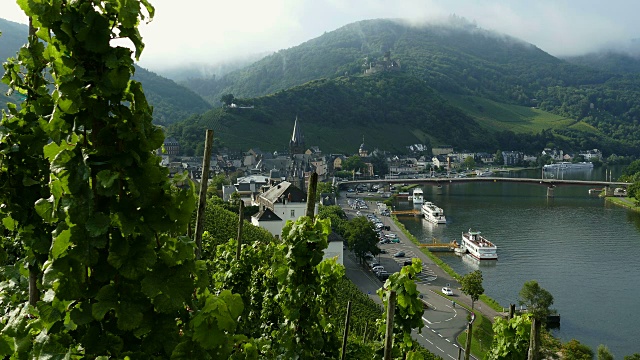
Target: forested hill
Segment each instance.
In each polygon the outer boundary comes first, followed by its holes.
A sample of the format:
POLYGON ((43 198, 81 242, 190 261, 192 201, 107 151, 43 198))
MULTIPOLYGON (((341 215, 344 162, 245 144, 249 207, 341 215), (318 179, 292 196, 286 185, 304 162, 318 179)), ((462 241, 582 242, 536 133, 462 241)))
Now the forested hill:
POLYGON ((162 125, 168 125, 182 120, 194 114, 199 114, 211 109, 211 105, 193 91, 183 86, 179 85, 172 80, 160 76, 143 68, 137 66, 133 79, 141 82, 147 99, 154 109, 153 116, 155 124, 162 125))
POLYGON ((613 51, 606 51, 588 54, 579 56, 565 58, 569 62, 578 65, 589 67, 593 69, 620 74, 640 74, 640 50, 639 48, 635 55, 627 52, 613 51))
POLYGON ((404 71, 425 81, 438 90, 492 95, 497 98, 515 100, 529 104, 534 95, 533 90, 543 86, 574 85, 605 81, 608 76, 574 66, 550 55, 532 45, 511 37, 481 29, 463 19, 453 16, 446 23, 417 26, 412 26, 399 20, 381 19, 355 22, 289 49, 282 50, 263 59, 246 68, 229 74, 221 78, 191 83, 192 88, 210 101, 218 101, 220 95, 228 93, 243 97, 261 96, 317 79, 360 74, 372 63, 379 62, 386 51, 390 51, 392 59, 397 59, 404 71))
POLYGON ((581 123, 618 144, 613 147, 617 153, 640 155, 640 75, 632 74, 624 75, 573 64, 549 55, 535 46, 508 36, 484 30, 465 20, 453 16, 445 23, 417 26, 412 26, 400 21, 380 19, 353 23, 292 48, 280 51, 261 60, 246 68, 218 79, 189 82, 193 89, 211 102, 217 102, 223 94, 232 94, 238 97, 263 96, 320 78, 334 79, 340 76, 360 76, 366 68, 383 63, 384 54, 389 52, 391 61, 399 63, 401 72, 424 82, 441 94, 461 95, 489 99, 496 102, 537 108, 581 123))
MULTIPOLYGON (((197 94, 189 89, 179 85, 171 81, 137 66, 134 78, 142 83, 145 93, 149 102, 154 108, 154 123, 161 125, 167 125, 185 118, 193 114, 205 112, 212 107, 197 94)), ((28 26, 0 19, 0 30, 2 34, 0 38, 0 64, 10 57, 14 57, 19 48, 27 41, 28 26)), ((8 98, 4 96, 7 89, 6 85, 0 84, 2 108, 7 101, 16 102, 20 100, 16 97, 8 98)), ((4 69, 0 68, 0 76, 4 73, 4 69)))
MULTIPOLYGON (((407 152, 406 146, 417 143, 432 145, 450 144, 459 149, 494 151, 499 148, 521 149, 530 153, 537 152, 551 142, 568 149, 580 145, 567 137, 558 137, 547 131, 535 135, 517 134, 506 131, 488 131, 460 110, 452 106, 424 81, 400 72, 382 72, 371 76, 356 76, 317 80, 270 95, 251 99, 236 99, 237 108, 221 107, 172 125, 168 129, 169 135, 177 138, 186 155, 202 153, 204 128, 214 129, 216 140, 214 145, 246 150, 254 146, 266 151, 287 149, 295 118, 299 118, 307 147, 318 146, 326 153, 356 153, 363 137, 371 150, 378 148, 396 153, 407 152)), ((583 145, 594 145, 593 141, 583 145)))

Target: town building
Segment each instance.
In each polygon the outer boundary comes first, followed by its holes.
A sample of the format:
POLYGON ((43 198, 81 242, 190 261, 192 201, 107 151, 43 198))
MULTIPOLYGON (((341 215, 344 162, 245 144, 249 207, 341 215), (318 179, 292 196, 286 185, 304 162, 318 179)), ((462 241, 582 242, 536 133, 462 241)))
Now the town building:
MULTIPOLYGON (((258 213, 251 218, 251 224, 264 228, 274 235, 280 236, 282 229, 288 220, 294 221, 299 217, 305 215, 307 203, 307 194, 303 191, 289 182, 284 181, 273 186, 264 192, 258 195, 253 201, 253 205, 258 206, 260 209, 258 213)), ((317 213, 317 202, 313 213, 317 213)))
POLYGON ((586 160, 584 161, 589 161, 598 160, 602 159, 602 153, 600 150, 596 149, 590 149, 592 150, 580 151, 579 154, 586 160))

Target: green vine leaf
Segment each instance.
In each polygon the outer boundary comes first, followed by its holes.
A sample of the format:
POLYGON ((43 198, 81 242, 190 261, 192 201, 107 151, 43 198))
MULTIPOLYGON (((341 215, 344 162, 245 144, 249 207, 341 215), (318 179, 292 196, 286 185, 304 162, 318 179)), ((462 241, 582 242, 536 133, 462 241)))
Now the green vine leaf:
POLYGON ((71 230, 69 229, 65 229, 55 236, 53 240, 51 251, 52 258, 55 259, 59 258, 62 254, 66 252, 70 244, 71 230))

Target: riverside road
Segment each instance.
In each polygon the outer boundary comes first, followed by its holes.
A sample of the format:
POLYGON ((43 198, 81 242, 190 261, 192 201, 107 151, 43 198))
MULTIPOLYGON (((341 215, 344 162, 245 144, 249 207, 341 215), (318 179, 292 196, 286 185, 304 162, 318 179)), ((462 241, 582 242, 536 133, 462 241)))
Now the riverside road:
MULTIPOLYGON (((471 299, 459 290, 460 285, 446 273, 438 267, 412 242, 406 237, 389 217, 379 216, 385 225, 390 226, 392 232, 397 233, 401 243, 379 245, 381 249, 386 250, 387 254, 380 254, 378 260, 390 274, 400 270, 401 263, 408 259, 415 258, 422 259, 423 269, 416 282, 418 289, 429 306, 423 314, 423 320, 424 326, 421 333, 415 332, 414 336, 420 344, 435 354, 445 359, 458 359, 459 352, 463 345, 457 343, 456 337, 466 329, 468 313, 463 307, 453 305, 453 301, 471 306, 471 299), (439 294, 443 286, 450 286, 454 292, 454 296, 450 300, 439 294), (405 252, 405 258, 395 258, 391 255, 399 251, 405 252)), ((382 286, 382 282, 375 277, 366 264, 359 264, 354 254, 346 251, 344 258, 344 265, 346 269, 346 274, 359 288, 363 292, 379 304, 382 303, 375 292, 382 286)), ((476 302, 475 308, 491 319, 501 315, 481 302, 476 302)), ((350 208, 345 197, 339 197, 338 202, 349 218, 356 216, 356 211, 350 208)), ((374 202, 366 202, 370 209, 359 209, 362 215, 375 212, 376 207, 374 202)))

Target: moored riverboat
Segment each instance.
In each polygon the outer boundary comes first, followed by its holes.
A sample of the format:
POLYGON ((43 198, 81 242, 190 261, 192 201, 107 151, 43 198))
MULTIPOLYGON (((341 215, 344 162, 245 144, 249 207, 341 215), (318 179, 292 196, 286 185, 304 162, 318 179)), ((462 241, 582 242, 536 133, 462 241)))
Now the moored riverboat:
POLYGON ((462 243, 461 245, 470 255, 479 260, 497 260, 497 247, 490 241, 484 237, 480 235, 482 233, 478 231, 473 231, 472 232, 470 228, 467 233, 462 233, 462 243))
POLYGON ((559 162, 557 163, 544 165, 543 167, 544 171, 567 170, 578 170, 593 169, 593 163, 589 162, 581 162, 577 163, 565 162, 559 162))
POLYGON ((446 224, 446 218, 443 210, 431 202, 426 202, 421 206, 421 211, 425 219, 430 222, 437 224, 446 224))
POLYGON ((411 200, 412 200, 414 204, 422 204, 424 200, 423 196, 423 192, 421 188, 417 188, 415 189, 414 189, 412 197, 411 195, 411 200))

